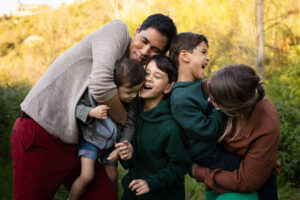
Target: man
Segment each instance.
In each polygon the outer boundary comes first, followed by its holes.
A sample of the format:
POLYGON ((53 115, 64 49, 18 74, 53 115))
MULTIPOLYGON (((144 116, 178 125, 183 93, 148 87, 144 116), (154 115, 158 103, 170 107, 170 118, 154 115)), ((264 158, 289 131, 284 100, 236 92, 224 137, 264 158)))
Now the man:
MULTIPOLYGON (((169 17, 160 14, 156 14, 148 17, 136 30, 134 38, 130 39, 127 25, 120 21, 113 21, 103 26, 83 39, 55 60, 47 71, 29 93, 21 105, 22 110, 14 125, 11 140, 11 147, 13 163, 14 185, 14 199, 29 200, 52 199, 61 184, 64 184, 69 191, 73 182, 80 173, 80 161, 77 155, 78 131, 75 116, 75 108, 79 99, 87 87, 97 102, 106 104, 111 108, 108 113, 120 126, 124 125, 127 119, 127 114, 119 99, 116 86, 113 80, 113 74, 115 62, 122 57, 126 56, 144 63, 151 57, 158 54, 163 54, 168 50, 171 41, 176 34, 176 28, 173 22, 169 17)), ((95 167, 95 178, 81 199, 107 199, 112 200, 118 198, 102 166, 98 163, 95 167)))

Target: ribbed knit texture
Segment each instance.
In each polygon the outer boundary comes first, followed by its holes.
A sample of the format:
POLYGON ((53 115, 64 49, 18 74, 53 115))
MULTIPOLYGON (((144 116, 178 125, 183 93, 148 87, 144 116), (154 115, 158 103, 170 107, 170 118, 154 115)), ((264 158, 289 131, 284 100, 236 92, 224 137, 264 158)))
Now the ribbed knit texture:
POLYGON ((125 23, 117 20, 106 24, 94 32, 87 36, 56 59, 46 72, 31 90, 21 105, 21 109, 29 115, 52 135, 60 139, 65 143, 74 144, 78 143, 78 129, 75 116, 75 110, 77 103, 87 87, 89 87, 91 93, 96 101, 101 102, 107 101, 115 95, 117 91, 116 85, 113 81, 113 74, 115 62, 123 56, 130 42, 129 32, 125 23))

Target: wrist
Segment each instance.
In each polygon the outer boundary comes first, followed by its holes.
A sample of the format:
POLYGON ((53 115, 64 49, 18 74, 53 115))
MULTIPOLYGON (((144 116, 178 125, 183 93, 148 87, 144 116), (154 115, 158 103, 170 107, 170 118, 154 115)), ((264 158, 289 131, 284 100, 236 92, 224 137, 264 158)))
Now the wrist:
POLYGON ((92 108, 89 113, 88 116, 89 117, 94 117, 94 108, 92 108))
POLYGON ((195 164, 192 165, 191 173, 194 178, 199 182, 204 182, 205 178, 205 172, 206 168, 200 167, 199 165, 195 164))

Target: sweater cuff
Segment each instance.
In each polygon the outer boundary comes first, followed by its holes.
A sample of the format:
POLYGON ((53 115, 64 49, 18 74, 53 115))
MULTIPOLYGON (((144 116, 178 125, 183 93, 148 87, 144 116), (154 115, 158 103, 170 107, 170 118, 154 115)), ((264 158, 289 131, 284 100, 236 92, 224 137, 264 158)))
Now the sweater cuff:
POLYGON ((209 170, 209 169, 203 167, 197 166, 199 165, 194 165, 192 168, 192 174, 195 179, 199 182, 204 182, 205 178, 206 169, 209 170))

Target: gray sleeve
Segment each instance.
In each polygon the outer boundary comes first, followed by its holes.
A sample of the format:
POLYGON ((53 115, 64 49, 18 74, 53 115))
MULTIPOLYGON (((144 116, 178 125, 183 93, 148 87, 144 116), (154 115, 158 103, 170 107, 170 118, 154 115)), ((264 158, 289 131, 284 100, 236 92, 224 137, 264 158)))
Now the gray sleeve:
POLYGON ((92 108, 89 103, 88 91, 87 89, 79 101, 76 107, 75 115, 77 119, 81 120, 82 122, 87 124, 91 123, 92 119, 93 118, 88 117, 89 113, 92 108))
POLYGON ((133 102, 128 105, 127 110, 127 121, 124 127, 122 133, 121 131, 121 136, 119 140, 119 142, 123 142, 125 140, 131 141, 132 138, 135 132, 136 118, 136 113, 138 104, 138 100, 136 98, 133 102))
POLYGON ((106 24, 92 34, 91 33, 92 49, 92 57, 93 61, 91 73, 89 77, 89 82, 88 84, 89 90, 96 102, 102 103, 112 98, 117 92, 117 87, 114 81, 114 66, 117 60, 118 60, 123 56, 130 41, 129 32, 127 26, 123 21, 115 20, 111 22, 106 24))

